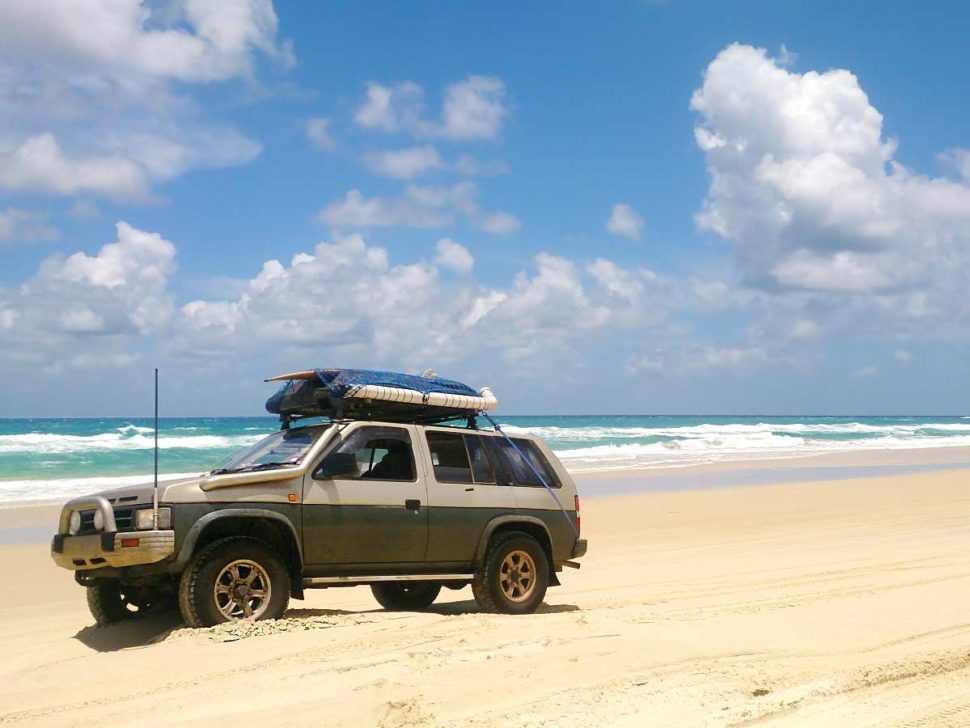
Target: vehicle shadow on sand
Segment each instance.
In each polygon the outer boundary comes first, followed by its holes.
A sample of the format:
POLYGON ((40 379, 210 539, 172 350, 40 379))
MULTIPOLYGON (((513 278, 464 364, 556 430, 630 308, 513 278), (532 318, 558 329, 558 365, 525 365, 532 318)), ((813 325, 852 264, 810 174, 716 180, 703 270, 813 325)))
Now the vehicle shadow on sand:
MULTIPOLYGON (((450 616, 481 613, 481 609, 473 599, 453 602, 436 603, 425 609, 412 611, 401 610, 394 613, 400 614, 408 614, 429 613, 450 616)), ((352 610, 309 608, 291 608, 286 611, 285 618, 292 619, 334 616, 343 616, 384 613, 389 611, 376 606, 374 609, 352 610)), ((544 603, 536 610, 536 614, 553 614, 580 611, 579 606, 572 604, 563 604, 551 605, 544 603)))
POLYGON ((83 628, 75 634, 75 638, 90 649, 100 652, 111 652, 120 650, 147 646, 158 641, 174 629, 185 627, 178 610, 172 610, 102 627, 91 625, 83 628))
MULTIPOLYGON (((482 613, 482 611, 475 601, 470 599, 461 601, 437 603, 422 611, 447 616, 482 613)), ((552 614, 579 611, 579 606, 572 604, 558 604, 552 605, 543 602, 534 614, 552 614)))
MULTIPOLYGON (((170 610, 107 626, 90 625, 79 630, 73 637, 89 648, 98 652, 109 652, 149 646, 163 641, 169 632, 186 627, 177 610, 170 610)), ((384 609, 355 610, 315 608, 290 608, 283 617, 288 620, 310 619, 324 617, 347 617, 358 615, 384 613, 384 609)), ((482 613, 474 599, 436 604, 420 611, 445 616, 453 616, 482 613)), ((579 606, 572 604, 543 604, 537 609, 536 614, 556 614, 580 611, 579 606)), ((420 613, 403 611, 396 613, 402 616, 420 613)))

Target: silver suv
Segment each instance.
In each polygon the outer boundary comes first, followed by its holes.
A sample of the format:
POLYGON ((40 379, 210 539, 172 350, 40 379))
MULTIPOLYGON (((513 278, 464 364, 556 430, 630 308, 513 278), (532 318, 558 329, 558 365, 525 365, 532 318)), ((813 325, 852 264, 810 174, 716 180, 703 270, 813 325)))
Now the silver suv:
POLYGON ((110 624, 176 600, 187 625, 207 626, 232 620, 278 618, 284 614, 290 598, 302 599, 306 589, 369 584, 377 601, 387 609, 422 609, 432 604, 442 587, 457 589, 469 584, 483 611, 522 614, 535 611, 564 566, 576 567, 588 544, 580 536, 579 499, 575 484, 550 449, 539 438, 476 428, 473 420, 463 427, 352 419, 280 430, 254 445, 225 466, 201 476, 159 486, 157 511, 151 485, 128 487, 70 501, 63 508, 51 555, 58 565, 74 571, 77 582, 87 589, 88 603, 98 624, 110 624))

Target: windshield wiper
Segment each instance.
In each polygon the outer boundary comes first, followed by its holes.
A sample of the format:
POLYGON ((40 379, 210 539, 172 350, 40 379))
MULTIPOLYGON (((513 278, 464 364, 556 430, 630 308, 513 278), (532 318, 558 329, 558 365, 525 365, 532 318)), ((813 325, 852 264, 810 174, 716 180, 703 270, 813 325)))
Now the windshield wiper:
POLYGON ((244 472, 252 472, 283 467, 293 467, 300 463, 284 462, 268 462, 254 465, 249 465, 236 468, 221 468, 210 471, 210 475, 226 474, 244 472))

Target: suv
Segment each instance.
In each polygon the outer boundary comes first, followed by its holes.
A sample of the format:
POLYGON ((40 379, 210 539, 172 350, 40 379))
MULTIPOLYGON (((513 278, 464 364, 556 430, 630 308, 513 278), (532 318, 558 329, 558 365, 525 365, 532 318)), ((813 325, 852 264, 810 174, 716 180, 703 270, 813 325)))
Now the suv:
POLYGON ((467 427, 352 420, 283 429, 255 444, 224 467, 195 478, 159 485, 156 510, 152 485, 133 486, 73 500, 64 505, 51 553, 57 565, 74 571, 77 583, 87 588, 88 604, 99 626, 115 622, 177 599, 182 615, 189 626, 208 626, 233 620, 280 618, 291 597, 301 599, 306 588, 369 585, 379 603, 389 609, 422 609, 432 604, 442 587, 457 589, 471 583, 476 601, 484 611, 519 614, 535 612, 564 565, 576 568, 588 545, 580 537, 579 499, 575 484, 550 449, 539 438, 467 427))

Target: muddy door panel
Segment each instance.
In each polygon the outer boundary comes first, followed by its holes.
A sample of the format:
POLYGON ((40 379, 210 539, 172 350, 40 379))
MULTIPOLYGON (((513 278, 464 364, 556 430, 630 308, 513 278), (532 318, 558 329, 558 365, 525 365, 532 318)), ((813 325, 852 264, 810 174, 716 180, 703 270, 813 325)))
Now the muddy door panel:
POLYGON ((303 531, 305 560, 308 565, 388 563, 409 563, 425 561, 427 548, 429 515, 425 483, 418 473, 411 448, 411 427, 374 426, 361 423, 346 430, 335 447, 307 477, 304 488, 303 511, 303 531))

